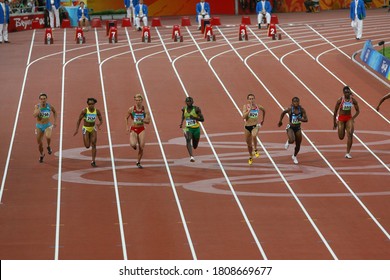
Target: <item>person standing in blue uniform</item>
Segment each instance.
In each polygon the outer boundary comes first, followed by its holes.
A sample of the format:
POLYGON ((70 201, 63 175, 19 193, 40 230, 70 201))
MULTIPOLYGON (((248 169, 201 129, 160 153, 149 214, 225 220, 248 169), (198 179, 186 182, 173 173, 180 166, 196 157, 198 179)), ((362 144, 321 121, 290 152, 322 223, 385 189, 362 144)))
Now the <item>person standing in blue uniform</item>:
POLYGON ((143 0, 139 0, 139 4, 135 6, 135 12, 134 10, 135 16, 135 26, 138 31, 142 31, 141 30, 140 22, 142 21, 144 25, 144 26, 148 26, 148 9, 147 5, 145 5, 143 0))
POLYGON ((99 110, 94 107, 97 102, 96 98, 87 98, 87 105, 89 105, 80 112, 79 118, 77 122, 76 129, 74 136, 78 133, 79 127, 82 119, 84 120, 82 129, 83 137, 84 144, 87 149, 92 146, 92 159, 91 166, 96 168, 96 156, 97 148, 96 150, 97 136, 97 130, 100 130, 100 126, 104 123, 103 122, 102 116, 99 110), (98 117, 99 123, 96 124, 96 120, 98 117))
POLYGON ((8 3, 4 3, 4 0, 0 0, 0 45, 4 40, 4 43, 10 43, 8 40, 8 26, 10 18, 10 11, 8 3))
POLYGON ((362 36, 363 30, 363 20, 364 20, 366 16, 366 12, 364 2, 363 0, 352 0, 350 4, 350 13, 351 25, 355 33, 355 36, 356 40, 360 40, 362 36))
POLYGON ((256 8, 256 12, 258 15, 258 28, 261 29, 261 24, 264 16, 266 19, 267 27, 269 26, 271 18, 271 15, 272 7, 269 1, 263 0, 258 2, 256 8))
POLYGON ((59 7, 60 9, 60 0, 46 0, 46 8, 49 14, 51 28, 54 28, 54 26, 57 28, 61 27, 60 26, 59 7), (54 22, 54 16, 55 18, 55 25, 54 22))
POLYGON ((135 22, 135 7, 139 4, 139 0, 124 0, 124 4, 126 9, 127 14, 127 18, 130 18, 134 24, 135 22))
POLYGON ((89 25, 89 14, 88 10, 85 6, 85 4, 82 0, 80 3, 80 5, 77 11, 79 25, 83 28, 83 30, 87 28, 89 25))
POLYGON ((306 112, 304 108, 300 106, 300 101, 298 97, 294 97, 292 100, 292 103, 290 107, 285 109, 281 114, 280 119, 278 125, 280 128, 283 124, 282 121, 285 114, 289 114, 289 123, 286 128, 288 139, 285 145, 285 149, 288 149, 289 145, 295 142, 295 146, 294 153, 292 157, 294 164, 298 164, 297 156, 300 150, 302 139, 301 126, 301 122, 307 122, 308 120, 306 112))
POLYGON ((196 20, 198 24, 198 28, 200 31, 201 27, 201 20, 204 19, 210 19, 210 6, 208 2, 205 2, 205 0, 200 0, 200 2, 196 4, 196 13, 197 15, 196 20))
POLYGON ((53 153, 50 145, 51 141, 52 129, 56 126, 57 118, 57 114, 55 108, 51 104, 47 103, 47 96, 45 93, 41 93, 39 96, 40 103, 34 106, 33 117, 37 119, 36 122, 36 127, 35 132, 37 140, 39 150, 40 154, 39 162, 42 163, 45 155, 43 147, 43 137, 46 136, 47 146, 47 150, 49 155, 53 153), (54 120, 53 124, 50 122, 51 112, 53 115, 54 120))

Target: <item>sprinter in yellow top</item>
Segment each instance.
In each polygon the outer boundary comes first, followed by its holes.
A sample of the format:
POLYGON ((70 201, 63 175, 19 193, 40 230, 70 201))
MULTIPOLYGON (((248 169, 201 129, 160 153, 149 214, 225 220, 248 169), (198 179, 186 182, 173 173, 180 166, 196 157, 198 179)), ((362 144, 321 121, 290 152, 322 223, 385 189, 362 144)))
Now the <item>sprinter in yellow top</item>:
POLYGON ((96 154, 97 132, 98 128, 100 131, 100 127, 103 123, 103 119, 99 110, 94 107, 97 102, 96 98, 88 98, 87 101, 88 106, 82 110, 80 114, 77 122, 76 129, 74 136, 78 133, 79 127, 82 119, 84 119, 84 123, 82 129, 84 144, 87 149, 92 145, 92 159, 91 166, 96 168, 96 161, 95 163, 96 154), (97 118, 99 119, 99 123, 95 124, 97 118))
POLYGON ((180 128, 183 128, 183 121, 185 121, 185 128, 183 129, 186 142, 187 149, 189 153, 191 162, 195 161, 192 151, 192 148, 197 149, 200 138, 200 126, 199 122, 203 122, 204 118, 199 107, 193 106, 193 102, 194 102, 192 97, 187 97, 185 100, 186 106, 182 108, 182 116, 180 126, 180 128), (191 144, 192 141, 192 146, 191 144))

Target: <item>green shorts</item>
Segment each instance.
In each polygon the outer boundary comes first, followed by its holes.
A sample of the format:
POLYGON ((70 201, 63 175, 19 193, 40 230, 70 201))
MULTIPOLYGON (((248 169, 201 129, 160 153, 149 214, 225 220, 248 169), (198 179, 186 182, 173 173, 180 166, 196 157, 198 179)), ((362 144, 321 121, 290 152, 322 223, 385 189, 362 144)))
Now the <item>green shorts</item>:
POLYGON ((190 133, 191 134, 192 134, 195 139, 199 139, 200 137, 200 127, 194 128, 187 127, 185 130, 185 131, 190 133))

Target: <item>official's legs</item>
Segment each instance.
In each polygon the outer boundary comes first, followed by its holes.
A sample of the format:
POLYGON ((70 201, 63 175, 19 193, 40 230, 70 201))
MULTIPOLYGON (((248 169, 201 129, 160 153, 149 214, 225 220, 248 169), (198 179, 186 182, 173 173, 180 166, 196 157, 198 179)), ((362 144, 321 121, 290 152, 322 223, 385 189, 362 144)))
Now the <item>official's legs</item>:
POLYGON ((266 20, 267 24, 270 24, 271 17, 270 13, 266 13, 265 17, 266 15, 266 20))
POLYGON ((4 42, 8 41, 8 24, 6 23, 0 25, 0 42, 2 42, 4 39, 4 42), (2 35, 3 38, 1 38, 2 35))
POLYGON ((142 18, 144 26, 148 26, 148 18, 145 16, 142 18))
POLYGON ((345 125, 345 130, 347 134, 347 154, 349 154, 352 146, 353 140, 354 127, 354 123, 352 119, 349 119, 345 125))
POLYGON ((258 24, 261 24, 262 23, 263 15, 264 14, 260 13, 258 15, 258 24))
POLYGON ((135 17, 135 26, 137 29, 140 28, 140 18, 139 17, 135 17))
POLYGON ((131 9, 132 9, 132 13, 133 25, 135 22, 135 18, 136 20, 135 13, 135 7, 132 6, 131 9))
POLYGON ((60 26, 60 20, 59 13, 59 9, 55 8, 55 6, 53 6, 52 9, 54 9, 55 19, 55 24, 56 28, 59 28, 60 26))
POLYGON ((3 40, 3 33, 4 25, 6 24, 0 24, 0 42, 4 41, 3 40))
POLYGON ((127 9, 126 7, 127 17, 127 18, 131 18, 132 11, 132 7, 128 7, 127 9))
POLYGON ((53 8, 47 12, 49 12, 50 23, 50 27, 53 28, 54 28, 54 10, 53 8))
POLYGON ((357 19, 357 26, 356 37, 359 39, 361 39, 363 30, 363 20, 361 20, 357 19))

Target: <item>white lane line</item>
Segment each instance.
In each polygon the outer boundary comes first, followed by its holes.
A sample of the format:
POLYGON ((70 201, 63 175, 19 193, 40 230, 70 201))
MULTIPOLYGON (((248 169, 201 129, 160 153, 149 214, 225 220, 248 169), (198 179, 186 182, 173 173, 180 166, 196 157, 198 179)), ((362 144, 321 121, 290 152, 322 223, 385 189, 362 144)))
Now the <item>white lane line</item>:
POLYGON ((23 99, 25 87, 29 70, 29 68, 35 61, 32 63, 30 63, 31 55, 33 47, 35 36, 36 30, 34 30, 32 35, 29 53, 27 60, 27 63, 24 75, 22 86, 20 93, 19 100, 17 108, 15 117, 14 118, 14 125, 10 142, 9 148, 5 165, 3 175, 0 191, 0 204, 2 204, 2 198, 7 177, 10 160, 11 156, 17 128, 18 126, 19 117, 21 106, 23 99))
MULTIPOLYGON (((263 144, 259 137, 257 137, 257 140, 266 154, 269 159, 277 172, 289 191, 292 195, 306 217, 316 232, 318 236, 319 236, 334 259, 338 259, 336 255, 323 235, 300 200, 282 172, 275 162, 270 154, 263 144)), ((242 116, 242 113, 234 99, 229 92, 215 70, 211 64, 213 59, 217 57, 223 53, 216 55, 209 60, 208 65, 223 88, 225 92, 232 102, 237 110, 240 116, 242 116)), ((263 87, 279 106, 283 109, 275 97, 256 74, 251 70, 253 69, 247 68, 249 69, 252 74, 263 87)), ((248 67, 246 58, 244 62, 247 67, 248 67)), ((234 47, 231 45, 232 49, 234 47)), ((238 57, 241 59, 241 56, 238 57)))
MULTIPOLYGON (((80 58, 91 55, 96 53, 100 60, 99 49, 100 47, 96 46, 97 50, 77 56, 64 63, 62 69, 62 75, 61 98, 61 105, 60 128, 60 133, 58 158, 58 175, 57 198, 56 221, 55 243, 54 248, 55 248, 54 257, 55 261, 59 259, 60 249, 60 231, 61 221, 60 223, 61 217, 61 200, 62 178, 62 170, 63 148, 63 124, 64 118, 65 94, 65 84, 66 68, 68 64, 80 58)), ((73 50, 81 49, 82 48, 77 48, 73 50)), ((95 36, 96 40, 98 38, 95 36)), ((96 27, 95 30, 96 33, 96 27)))
MULTIPOLYGON (((336 75, 320 62, 320 57, 326 53, 331 51, 335 49, 345 55, 348 59, 353 59, 350 57, 338 47, 331 42, 321 34, 314 29, 310 27, 313 31, 325 41, 329 44, 334 47, 334 49, 330 49, 318 55, 315 60, 322 67, 331 75, 343 85, 347 84, 347 83, 343 81, 336 75)), ((370 104, 361 96, 355 91, 351 88, 351 90, 354 94, 356 96, 361 100, 371 109, 376 113, 383 119, 388 123, 390 124, 390 121, 386 118, 380 113, 370 104)), ((389 86, 388 82, 387 85, 389 86)))
MULTIPOLYGON (((325 157, 317 148, 305 133, 302 130, 302 133, 307 140, 318 153, 321 157, 326 163, 333 172, 339 179, 347 189, 370 217, 386 236, 390 240, 390 235, 379 222, 369 210, 358 197, 345 181, 339 174, 331 164, 325 157)), ((287 67, 283 62, 283 58, 276 58, 297 81, 301 83, 301 85, 307 89, 310 94, 314 97, 333 115, 333 113, 306 85, 303 81, 299 79, 292 70, 287 67)), ((247 63, 247 60, 255 54, 252 54, 245 59, 245 63, 250 70, 254 73, 254 72, 247 63)), ((261 39, 255 34, 254 34, 261 43, 265 45, 261 39)), ((270 91, 268 91, 263 83, 261 83, 268 93, 271 94, 270 91)), ((362 145, 368 148, 362 141, 358 138, 362 145)), ((278 102, 279 107, 283 110, 283 108, 278 102)), ((273 53, 269 48, 266 49, 273 53)), ((386 165, 385 168, 389 169, 386 165)), ((259 80, 260 83, 260 79, 259 80)))
POLYGON ((161 140, 153 113, 148 97, 148 96, 143 80, 139 67, 139 64, 144 60, 151 56, 155 55, 158 53, 163 53, 163 51, 159 51, 161 52, 156 52, 143 57, 136 62, 136 68, 140 83, 142 88, 143 94, 149 110, 152 122, 156 135, 162 155, 170 183, 171 187, 178 209, 181 219, 183 226, 188 242, 191 252, 193 259, 197 261, 197 256, 194 247, 184 214, 177 192, 176 188, 166 156, 164 148, 161 140))
POLYGON ((128 42, 129 47, 133 58, 134 63, 138 62, 136 60, 136 59, 132 44, 130 38, 129 33, 128 35, 128 30, 129 29, 125 28, 126 35, 128 42))
MULTIPOLYGON (((125 236, 124 232, 121 205, 119 192, 118 187, 118 183, 116 173, 115 159, 114 155, 112 139, 111 134, 111 130, 109 118, 109 112, 107 104, 103 74, 102 68, 105 62, 116 56, 115 55, 105 59, 103 62, 100 62, 100 56, 98 54, 99 60, 99 70, 101 85, 102 94, 105 113, 106 124, 107 128, 107 134, 108 138, 110 155, 111 159, 112 173, 114 182, 114 186, 117 208, 118 218, 118 222, 119 226, 122 245, 123 260, 127 260, 127 252, 125 236)), ((96 40, 97 52, 99 54, 100 52, 99 48, 99 44, 97 32, 95 27, 96 40)))
MULTIPOLYGON (((213 145, 203 124, 201 123, 202 130, 216 159, 221 170, 232 194, 241 213, 252 236, 263 259, 266 260, 268 259, 262 246, 252 226, 236 192, 228 176, 218 155, 213 145)), ((172 64, 171 64, 177 77, 184 92, 187 97, 189 96, 188 92, 179 74, 175 65, 176 62, 183 57, 198 51, 194 51, 180 56, 175 59, 172 64)), ((199 51, 207 63, 208 61, 202 50, 186 26, 187 31, 192 39, 196 45, 199 51)))
MULTIPOLYGON (((327 107, 317 95, 299 78, 284 62, 284 58, 294 52, 299 51, 299 49, 290 52, 282 56, 283 57, 279 59, 279 61, 292 76, 310 93, 333 117, 333 111, 327 107)), ((390 167, 386 164, 359 138, 356 132, 352 135, 360 142, 360 144, 366 148, 369 153, 381 163, 383 167, 387 169, 390 173, 390 167)), ((316 61, 316 58, 307 52, 302 46, 297 43, 297 46, 301 49, 302 49, 307 53, 308 53, 311 58, 316 61)), ((344 85, 346 84, 344 83, 333 74, 332 75, 332 76, 342 83, 344 85)), ((327 72, 330 73, 332 72, 328 69, 326 69, 327 72)), ((318 63, 320 63, 319 60, 318 63)))

